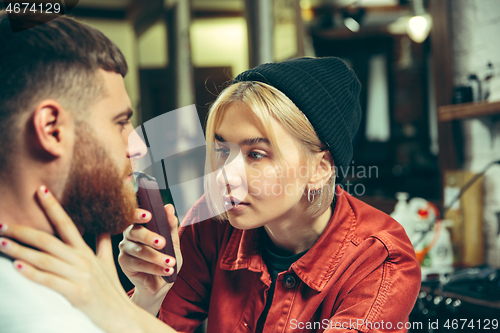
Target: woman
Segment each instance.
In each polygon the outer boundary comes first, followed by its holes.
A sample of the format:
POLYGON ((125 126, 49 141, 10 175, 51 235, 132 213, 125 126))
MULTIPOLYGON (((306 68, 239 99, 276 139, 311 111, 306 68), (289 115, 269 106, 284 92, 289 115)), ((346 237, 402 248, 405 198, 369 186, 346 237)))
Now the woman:
POLYGON ((159 318, 178 331, 192 331, 208 316, 207 332, 247 331, 251 332, 332 331, 403 331, 420 286, 420 269, 412 247, 401 226, 385 214, 352 197, 333 184, 340 182, 352 158, 352 139, 358 128, 361 114, 358 98, 360 86, 355 74, 338 58, 301 58, 274 64, 265 64, 240 74, 229 88, 223 91, 211 108, 207 123, 207 170, 214 171, 215 179, 207 177, 205 195, 192 208, 183 222, 180 234, 181 251, 185 261, 173 286, 167 286, 159 275, 165 274, 164 257, 157 252, 154 241, 158 236, 138 225, 128 229, 121 245, 120 264, 136 287, 132 300, 155 315, 160 305, 159 318), (200 222, 205 215, 217 217, 200 222))

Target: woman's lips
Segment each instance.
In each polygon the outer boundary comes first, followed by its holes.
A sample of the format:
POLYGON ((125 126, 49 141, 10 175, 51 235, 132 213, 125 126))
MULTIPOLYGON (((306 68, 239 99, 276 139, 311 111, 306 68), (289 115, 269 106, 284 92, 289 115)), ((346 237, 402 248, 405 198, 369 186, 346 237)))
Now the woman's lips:
POLYGON ((250 203, 243 202, 233 197, 224 196, 224 200, 225 208, 229 211, 234 212, 238 212, 244 210, 249 204, 250 203))

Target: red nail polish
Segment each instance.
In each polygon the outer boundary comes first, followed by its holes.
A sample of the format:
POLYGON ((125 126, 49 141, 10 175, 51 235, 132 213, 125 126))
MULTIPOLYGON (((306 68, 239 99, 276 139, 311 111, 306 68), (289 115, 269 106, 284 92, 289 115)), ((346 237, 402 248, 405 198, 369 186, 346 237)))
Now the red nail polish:
POLYGON ((170 259, 167 258, 165 261, 167 264, 170 262, 170 259))
POLYGON ((147 214, 145 213, 143 213, 142 216, 142 218, 146 218, 147 214))
POLYGON ((48 193, 48 189, 47 187, 43 185, 43 186, 40 187, 41 190, 43 195, 49 194, 48 193))
POLYGON ((1 245, 4 247, 6 247, 8 243, 6 241, 2 241, 1 245))
POLYGON ((0 224, 0 229, 4 228, 3 227, 3 224, 0 224))
POLYGON ((169 273, 170 269, 168 268, 166 268, 165 271, 165 273, 169 273))
POLYGON ((154 242, 156 244, 160 243, 159 242, 159 239, 155 239, 154 242))
POLYGON ((20 264, 17 264, 16 267, 19 271, 20 270, 24 267, 20 264))

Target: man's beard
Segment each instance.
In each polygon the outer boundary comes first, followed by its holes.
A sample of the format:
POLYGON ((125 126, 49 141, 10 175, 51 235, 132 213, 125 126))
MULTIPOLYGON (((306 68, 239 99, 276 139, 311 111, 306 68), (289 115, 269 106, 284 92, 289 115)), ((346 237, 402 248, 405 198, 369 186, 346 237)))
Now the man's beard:
POLYGON ((130 162, 124 172, 120 172, 107 153, 105 148, 100 145, 93 135, 93 131, 85 124, 77 124, 75 143, 72 163, 69 176, 64 189, 62 205, 77 227, 83 232, 96 235, 104 233, 118 234, 124 231, 132 222, 137 206, 137 200, 132 184, 125 182, 126 177, 132 173, 130 162))

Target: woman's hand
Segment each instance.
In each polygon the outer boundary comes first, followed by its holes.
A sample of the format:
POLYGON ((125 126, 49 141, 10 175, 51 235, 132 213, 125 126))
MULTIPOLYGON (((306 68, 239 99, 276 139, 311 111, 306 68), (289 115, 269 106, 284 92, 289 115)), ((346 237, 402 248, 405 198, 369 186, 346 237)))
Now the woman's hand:
MULTIPOLYGON (((123 271, 135 286, 136 288, 132 298, 134 302, 155 316, 166 294, 173 284, 167 284, 162 277, 164 275, 171 275, 173 272, 173 267, 177 262, 177 271, 181 270, 182 262, 182 258, 178 234, 178 220, 175 215, 174 207, 169 204, 165 208, 170 227, 172 240, 175 252, 176 259, 157 251, 165 246, 165 239, 161 236, 137 224, 128 227, 123 235, 125 239, 119 244, 120 252, 118 259, 120 265, 123 271)), ((146 223, 150 218, 149 214, 139 223, 146 223)))
POLYGON ((84 241, 73 222, 55 198, 43 186, 36 192, 41 206, 54 227, 61 240, 48 233, 24 226, 3 224, 0 228, 0 235, 8 238, 0 237, 0 251, 15 259, 14 265, 22 274, 33 281, 46 286, 62 294, 76 307, 80 309, 92 319, 94 323, 107 332, 119 332, 138 331, 148 332, 153 328, 159 328, 161 332, 172 332, 171 328, 160 322, 155 318, 148 315, 131 301, 126 294, 120 284, 114 264, 110 236, 106 235, 99 236, 97 242, 97 257, 84 241), (15 239, 24 244, 40 249, 42 252, 22 246, 7 238, 15 239))

